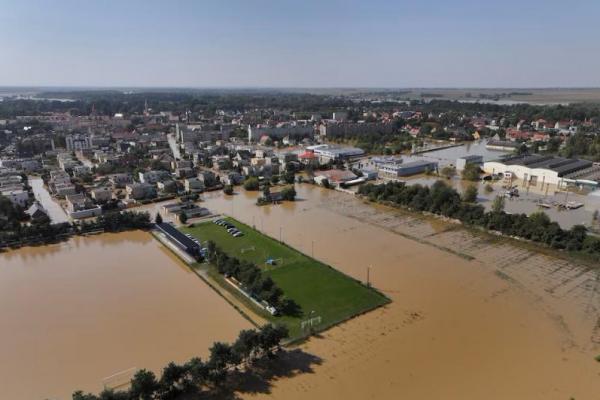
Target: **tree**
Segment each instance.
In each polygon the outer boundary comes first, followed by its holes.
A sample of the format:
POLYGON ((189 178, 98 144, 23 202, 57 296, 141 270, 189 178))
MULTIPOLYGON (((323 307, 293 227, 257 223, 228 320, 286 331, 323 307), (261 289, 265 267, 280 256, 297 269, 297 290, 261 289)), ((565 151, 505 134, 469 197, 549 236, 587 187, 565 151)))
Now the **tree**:
POLYGON ((72 400, 99 400, 99 397, 93 394, 89 393, 84 393, 83 391, 77 390, 79 391, 75 391, 72 395, 72 400))
POLYGON ((265 200, 269 201, 271 197, 270 186, 269 184, 265 184, 263 190, 263 196, 265 200))
POLYGON ((182 211, 179 215, 179 219, 182 224, 188 223, 187 222, 188 218, 186 214, 183 212, 182 211))
POLYGON ((159 382, 160 394, 160 399, 171 399, 181 392, 182 386, 182 381, 184 378, 187 371, 186 370, 185 366, 178 365, 172 362, 170 362, 163 370, 161 378, 159 382))
POLYGON ((259 342, 259 336, 256 331, 251 329, 252 330, 245 330, 241 331, 236 342, 232 345, 232 350, 241 361, 249 359, 252 355, 259 342))
POLYGON ((291 185, 282 189, 281 194, 283 199, 289 201, 294 201, 296 196, 296 192, 294 187, 295 186, 291 185))
POLYGON ((280 180, 280 176, 278 175, 272 175, 270 180, 271 182, 271 184, 276 185, 280 180))
POLYGON ((504 196, 496 196, 492 204, 492 211, 496 213, 499 213, 504 211, 505 205, 505 200, 504 196))
POLYGON ((158 224, 162 224, 163 222, 162 216, 157 212, 156 216, 155 217, 155 223, 158 224))
POLYGON ((440 174, 448 179, 450 179, 456 175, 456 168, 451 166, 446 166, 441 169, 440 174))
POLYGON ((158 388, 158 383, 155 374, 151 371, 143 369, 137 372, 134 376, 131 382, 130 390, 131 398, 137 400, 152 400, 156 391, 158 388))
POLYGON ((244 189, 250 191, 255 191, 259 190, 259 186, 260 187, 258 179, 254 177, 248 177, 244 183, 244 189))
POLYGON ((477 181, 479 180, 480 170, 479 165, 470 163, 465 166, 465 167, 462 172, 462 178, 466 180, 473 181, 477 181))
POLYGON ((463 194, 463 196, 462 200, 465 202, 469 203, 473 203, 477 201, 478 190, 476 186, 474 185, 469 185, 463 194))
POLYGON ((293 171, 286 171, 283 176, 283 181, 288 184, 293 184, 295 179, 295 175, 293 171))

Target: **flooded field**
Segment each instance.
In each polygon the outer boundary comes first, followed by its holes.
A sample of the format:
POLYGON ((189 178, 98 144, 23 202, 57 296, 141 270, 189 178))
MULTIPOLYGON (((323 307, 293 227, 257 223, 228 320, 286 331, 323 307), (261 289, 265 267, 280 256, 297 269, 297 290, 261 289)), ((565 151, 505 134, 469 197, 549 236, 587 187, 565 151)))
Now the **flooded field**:
MULTIPOLYGON (((214 212, 226 213, 365 282, 369 269, 371 283, 393 300, 391 304, 332 329, 300 346, 301 350, 321 360, 295 376, 275 379, 272 387, 259 388, 247 398, 314 399, 488 399, 595 399, 600 391, 600 364, 593 359, 600 353, 599 282, 597 269, 545 255, 512 243, 469 233, 458 226, 362 202, 350 195, 307 185, 297 185, 298 201, 277 206, 255 207, 257 193, 240 192, 226 199, 220 192, 206 193, 202 205, 214 212)), ((72 389, 101 390, 103 377, 134 367, 158 369, 169 361, 183 361, 194 355, 205 356, 212 341, 229 341, 250 324, 146 233, 136 232, 74 239, 59 245, 24 249, 0 255, 0 313, 3 319, 0 376, 3 397, 14 399, 67 398, 72 389)))
POLYGON ((183 362, 194 356, 206 356, 213 341, 233 341, 240 330, 251 327, 233 308, 159 244, 148 232, 130 232, 117 234, 105 234, 88 238, 76 237, 62 244, 22 249, 0 254, 0 314, 2 322, 0 333, 0 378, 1 398, 15 400, 48 399, 69 399, 75 389, 97 392, 103 388, 103 378, 133 368, 150 368, 157 372, 170 361, 183 362))
POLYGON ((593 359, 600 352, 598 278, 596 270, 544 255, 501 241, 492 241, 439 221, 431 221, 381 207, 364 204, 348 195, 307 185, 297 186, 300 201, 277 206, 255 207, 256 195, 241 191, 233 200, 224 200, 219 193, 206 194, 204 205, 213 210, 227 213, 276 237, 280 236, 293 247, 306 252, 314 251, 316 257, 363 281, 370 265, 370 281, 393 300, 392 304, 335 328, 301 346, 303 350, 322 359, 321 365, 314 366, 312 372, 278 380, 265 397, 285 399, 363 399, 367 398, 454 399, 594 399, 600 391, 600 364, 593 359))

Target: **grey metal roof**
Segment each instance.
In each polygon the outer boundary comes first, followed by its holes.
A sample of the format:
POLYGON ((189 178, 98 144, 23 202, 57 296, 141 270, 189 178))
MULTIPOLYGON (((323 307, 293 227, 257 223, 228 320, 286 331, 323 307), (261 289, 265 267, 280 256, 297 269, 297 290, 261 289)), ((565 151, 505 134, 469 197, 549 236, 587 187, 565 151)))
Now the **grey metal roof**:
POLYGON ((575 162, 560 166, 552 169, 557 172, 559 176, 563 176, 563 175, 577 171, 583 169, 588 168, 594 164, 590 161, 586 160, 574 160, 575 162))
POLYGON ((398 165, 399 170, 400 169, 405 169, 426 166, 430 166, 435 165, 436 167, 438 163, 433 161, 417 160, 419 161, 416 161, 405 163, 398 165))

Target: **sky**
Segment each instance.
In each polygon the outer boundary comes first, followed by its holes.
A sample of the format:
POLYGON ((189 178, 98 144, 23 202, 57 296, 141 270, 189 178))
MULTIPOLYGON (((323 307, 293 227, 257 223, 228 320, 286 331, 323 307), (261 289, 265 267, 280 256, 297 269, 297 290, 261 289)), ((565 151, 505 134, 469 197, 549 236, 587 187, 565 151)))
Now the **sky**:
POLYGON ((600 87, 600 1, 596 0, 478 0, 367 0, 363 1, 345 0, 214 0, 0 0, 0 86, 243 87, 371 87, 388 88, 443 87, 600 87))

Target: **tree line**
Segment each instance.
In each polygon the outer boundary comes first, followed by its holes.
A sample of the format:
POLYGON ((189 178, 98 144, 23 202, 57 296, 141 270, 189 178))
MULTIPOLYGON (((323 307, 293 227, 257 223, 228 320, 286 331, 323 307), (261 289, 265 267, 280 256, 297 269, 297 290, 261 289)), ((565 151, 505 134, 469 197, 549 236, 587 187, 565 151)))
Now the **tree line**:
POLYGON ((4 196, 0 195, 0 246, 5 246, 15 243, 26 243, 31 242, 40 243, 51 243, 74 234, 82 234, 92 231, 102 230, 108 232, 115 232, 133 229, 147 229, 151 227, 150 217, 147 212, 115 211, 109 212, 97 217, 95 221, 82 221, 78 223, 63 223, 53 224, 47 216, 30 220, 21 207, 12 204, 10 200, 4 196))
POLYGON ((210 349, 209 359, 205 361, 198 357, 194 358, 183 364, 170 363, 164 368, 159 378, 153 372, 145 369, 139 370, 132 379, 128 390, 118 391, 106 389, 98 395, 77 391, 72 394, 73 400, 172 400, 184 395, 192 396, 196 399, 203 398, 212 398, 218 393, 227 389, 228 381, 240 367, 249 372, 256 368, 259 361, 273 358, 280 349, 281 341, 288 337, 288 330, 286 326, 268 324, 263 326, 258 330, 251 329, 241 331, 233 345, 217 341, 210 349))
POLYGON ((503 211, 503 202, 496 200, 491 211, 486 212, 483 206, 462 200, 458 192, 440 180, 430 187, 419 185, 406 185, 402 182, 390 182, 383 184, 366 184, 359 187, 358 194, 367 197, 370 201, 390 203, 394 205, 405 207, 415 211, 428 212, 459 220, 465 224, 484 228, 491 231, 498 231, 505 235, 521 238, 544 244, 556 249, 562 249, 587 255, 596 260, 600 260, 600 239, 594 236, 588 235, 585 226, 577 225, 568 230, 562 229, 558 223, 551 221, 545 213, 538 212, 528 216, 524 214, 509 214, 503 211))
POLYGON ((216 266, 218 272, 228 278, 233 278, 240 283, 246 292, 251 296, 260 302, 264 301, 281 313, 285 315, 298 315, 300 312, 300 306, 293 300, 285 297, 283 290, 276 285, 272 278, 263 274, 261 270, 256 264, 230 256, 219 248, 213 241, 208 241, 207 246, 207 257, 209 262, 216 266))

